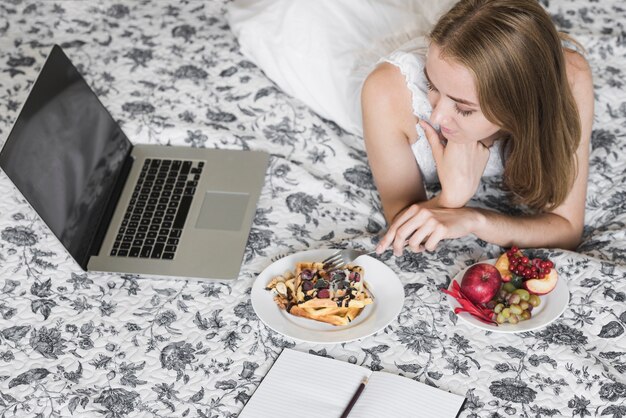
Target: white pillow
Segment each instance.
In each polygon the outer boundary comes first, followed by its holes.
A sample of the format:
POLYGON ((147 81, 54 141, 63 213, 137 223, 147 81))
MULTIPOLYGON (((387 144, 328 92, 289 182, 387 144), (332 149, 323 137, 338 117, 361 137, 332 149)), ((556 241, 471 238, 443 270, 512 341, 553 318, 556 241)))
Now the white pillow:
POLYGON ((426 34, 440 14, 450 6, 453 0, 433 1, 427 0, 235 0, 228 5, 227 14, 231 29, 238 39, 242 53, 259 67, 285 92, 301 100, 322 117, 332 120, 347 131, 361 135, 362 129, 360 102, 360 93, 362 82, 381 57, 385 56, 410 39, 426 34))

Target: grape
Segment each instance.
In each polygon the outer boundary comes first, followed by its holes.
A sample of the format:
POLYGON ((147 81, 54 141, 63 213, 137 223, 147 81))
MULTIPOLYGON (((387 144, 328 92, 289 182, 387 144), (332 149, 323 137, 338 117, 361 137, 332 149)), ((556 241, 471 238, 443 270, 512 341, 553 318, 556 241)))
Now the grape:
POLYGON ((508 300, 509 304, 511 305, 520 303, 521 299, 520 295, 516 293, 512 293, 514 294, 511 294, 508 300))
POLYGON ((516 288, 512 283, 508 282, 507 282, 503 284, 502 289, 509 293, 512 293, 516 288))
POLYGON ((521 300, 528 301, 530 297, 530 293, 527 290, 523 289, 516 289, 513 293, 517 294, 520 296, 521 300))
POLYGON ((528 301, 529 302, 531 306, 535 307, 539 306, 541 302, 540 298, 536 295, 532 294, 534 295, 530 295, 528 301))
POLYGON ((499 324, 509 323, 513 325, 531 318, 533 308, 540 304, 540 300, 538 296, 531 293, 525 289, 521 288, 522 280, 518 275, 519 283, 516 285, 513 281, 504 283, 493 299, 484 305, 493 312, 495 321, 499 324))

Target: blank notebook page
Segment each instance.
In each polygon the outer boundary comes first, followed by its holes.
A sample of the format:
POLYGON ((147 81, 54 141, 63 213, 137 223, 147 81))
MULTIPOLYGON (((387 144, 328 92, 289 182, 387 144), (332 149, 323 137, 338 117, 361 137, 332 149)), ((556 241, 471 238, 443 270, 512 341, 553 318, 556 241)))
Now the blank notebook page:
POLYGON ((461 396, 449 393, 408 378, 384 372, 372 373, 367 385, 350 414, 350 418, 376 418, 385 417, 402 418, 427 417, 450 418, 456 417, 465 399, 461 396))
POLYGON ((317 418, 321 417, 338 418, 348 404, 363 379, 368 376, 371 372, 365 368, 341 361, 323 358, 285 348, 244 408, 238 418, 256 418, 261 417, 284 418, 317 418))

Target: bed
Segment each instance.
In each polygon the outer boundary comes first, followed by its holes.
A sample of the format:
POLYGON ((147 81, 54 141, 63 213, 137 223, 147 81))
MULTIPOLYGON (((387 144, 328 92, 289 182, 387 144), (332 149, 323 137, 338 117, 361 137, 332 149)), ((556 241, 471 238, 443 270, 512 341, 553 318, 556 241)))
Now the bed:
MULTIPOLYGON (((282 256, 309 249, 347 247, 370 248, 385 225, 361 138, 347 133, 282 91, 241 53, 224 17, 225 1, 81 1, 37 2, 13 0, 0 3, 0 137, 3 142, 53 42, 61 45, 133 142, 183 146, 266 150, 272 155, 238 281, 202 282, 82 272, 2 172, 0 184, 0 416, 81 416, 236 417, 283 348, 287 347, 398 374, 468 397, 460 417, 626 416, 626 159, 626 95, 624 91, 626 60, 626 10, 620 1, 542 0, 559 27, 573 34, 585 46, 594 75, 596 102, 584 236, 577 252, 541 249, 537 252, 554 260, 570 294, 570 303, 560 318, 541 329, 520 334, 497 334, 468 326, 452 313, 441 291, 456 273, 472 263, 496 257, 502 249, 471 237, 441 244, 436 252, 380 257, 401 279, 406 299, 400 315, 385 329, 363 340, 341 344, 304 344, 264 327, 252 307, 249 290, 261 271, 282 256)), ((512 212, 494 181, 485 183, 473 203, 512 212)))

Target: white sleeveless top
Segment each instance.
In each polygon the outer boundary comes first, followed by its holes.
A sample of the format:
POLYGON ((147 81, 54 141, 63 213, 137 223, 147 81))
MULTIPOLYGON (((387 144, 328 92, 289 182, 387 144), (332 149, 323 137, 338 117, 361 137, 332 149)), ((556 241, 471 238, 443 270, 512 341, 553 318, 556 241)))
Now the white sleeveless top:
MULTIPOLYGON (((413 114, 422 120, 429 122, 432 109, 427 96, 428 92, 427 81, 424 74, 424 65, 427 46, 425 39, 419 38, 405 44, 379 62, 388 62, 398 67, 405 78, 407 86, 411 93, 413 114)), ((435 162, 430 145, 425 136, 424 130, 417 123, 416 128, 418 135, 417 141, 412 144, 411 148, 418 164, 424 183, 434 183, 439 181, 435 162)), ((482 177, 489 177, 502 175, 504 171, 501 149, 503 140, 496 140, 490 150, 490 155, 482 177)), ((436 130, 439 126, 434 126, 436 130)))
MULTIPOLYGON (((228 21, 239 42, 241 51, 286 92, 299 99, 320 115, 333 121, 347 131, 362 136, 361 91, 363 82, 378 63, 386 61, 398 67, 404 76, 412 97, 413 113, 421 119, 429 121, 432 110, 427 98, 428 90, 423 70, 428 43, 425 36, 443 13, 458 0, 403 0, 365 1, 355 9, 353 0, 319 0, 314 2, 286 0, 233 0, 227 7, 228 21)), ((421 127, 417 124, 418 140, 411 146, 425 182, 430 183, 439 181, 430 146, 421 127)), ((504 170, 501 158, 502 141, 496 141, 490 149, 490 155, 483 176, 500 176, 504 170)), ((573 47, 564 42, 565 47, 573 47)))

